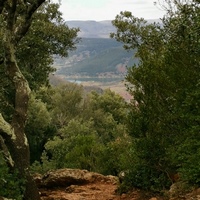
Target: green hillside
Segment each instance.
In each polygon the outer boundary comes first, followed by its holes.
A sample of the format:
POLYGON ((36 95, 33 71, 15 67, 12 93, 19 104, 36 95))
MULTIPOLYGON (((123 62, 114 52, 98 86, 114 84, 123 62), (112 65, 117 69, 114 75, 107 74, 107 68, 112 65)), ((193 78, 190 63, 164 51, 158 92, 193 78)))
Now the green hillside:
POLYGON ((126 66, 130 66, 137 62, 137 60, 133 60, 133 56, 134 52, 127 52, 123 49, 122 44, 112 39, 106 38, 82 38, 82 40, 77 46, 77 50, 70 53, 68 58, 55 58, 55 62, 54 65, 58 68, 57 73, 68 76, 77 74, 87 76, 96 76, 102 74, 109 73, 118 75, 125 72, 126 66))

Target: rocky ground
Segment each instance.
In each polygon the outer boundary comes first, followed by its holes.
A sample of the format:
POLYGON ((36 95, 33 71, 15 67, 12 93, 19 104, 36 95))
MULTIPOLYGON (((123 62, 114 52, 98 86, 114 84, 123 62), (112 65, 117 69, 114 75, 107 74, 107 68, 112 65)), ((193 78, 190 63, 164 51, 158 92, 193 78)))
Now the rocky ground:
POLYGON ((92 172, 88 172, 87 170, 71 169, 62 169, 58 170, 49 172, 43 176, 38 174, 35 178, 38 185, 40 189, 41 199, 44 200, 200 200, 200 189, 193 190, 192 192, 185 194, 175 192, 174 189, 177 191, 177 187, 176 186, 171 189, 172 190, 165 198, 154 194, 151 194, 137 190, 134 190, 128 194, 124 194, 120 195, 116 192, 119 184, 118 178, 113 176, 104 176, 100 174, 92 172))
POLYGON ((43 200, 89 200, 113 200, 126 199, 121 197, 115 194, 115 192, 116 186, 111 184, 99 183, 89 183, 91 184, 83 185, 72 185, 66 188, 60 188, 53 190, 41 190, 41 195, 43 200))

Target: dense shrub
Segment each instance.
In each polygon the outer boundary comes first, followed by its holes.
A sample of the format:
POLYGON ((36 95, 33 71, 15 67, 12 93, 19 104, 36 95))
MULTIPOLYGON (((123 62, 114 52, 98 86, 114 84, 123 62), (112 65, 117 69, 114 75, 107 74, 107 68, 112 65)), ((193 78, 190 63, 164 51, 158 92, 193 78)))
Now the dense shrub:
POLYGON ((0 151, 0 196, 8 198, 14 198, 17 200, 22 200, 22 195, 25 188, 23 187, 24 183, 24 180, 19 179, 18 173, 16 171, 12 172, 9 169, 5 161, 2 153, 0 151))

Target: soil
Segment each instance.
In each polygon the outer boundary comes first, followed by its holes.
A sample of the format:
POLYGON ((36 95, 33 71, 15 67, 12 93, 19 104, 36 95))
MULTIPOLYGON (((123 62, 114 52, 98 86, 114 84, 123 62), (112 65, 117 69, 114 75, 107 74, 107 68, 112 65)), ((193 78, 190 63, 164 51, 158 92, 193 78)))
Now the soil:
POLYGON ((124 194, 120 195, 116 192, 118 186, 116 184, 108 183, 88 183, 90 184, 82 185, 83 186, 77 185, 72 185, 66 188, 58 188, 53 190, 41 189, 40 191, 42 200, 164 200, 163 198, 157 197, 151 197, 137 190, 133 191, 128 194, 124 194))
POLYGON ((161 196, 157 194, 135 189, 125 194, 120 194, 117 192, 119 188, 119 178, 115 176, 106 176, 94 172, 90 172, 86 170, 74 169, 64 168, 66 169, 62 169, 52 170, 48 172, 43 175, 39 174, 35 174, 34 178, 38 187, 40 192, 41 200, 200 200, 200 188, 191 187, 190 190, 183 181, 178 181, 175 183, 173 183, 168 191, 163 191, 163 195, 161 196))

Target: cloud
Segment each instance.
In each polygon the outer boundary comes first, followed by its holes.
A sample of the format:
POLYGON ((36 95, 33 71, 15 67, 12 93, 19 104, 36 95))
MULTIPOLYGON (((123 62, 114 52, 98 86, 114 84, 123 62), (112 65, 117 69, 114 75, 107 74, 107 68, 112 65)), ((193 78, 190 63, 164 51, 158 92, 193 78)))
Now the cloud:
MULTIPOLYGON (((61 0, 61 11, 65 20, 94 20, 98 21, 103 20, 112 20, 114 19, 116 15, 120 13, 120 11, 131 11, 135 17, 142 17, 146 19, 157 19, 162 17, 164 13, 164 11, 159 10, 154 4, 154 0, 61 0)), ((53 0, 55 2, 59 0, 53 0)))

